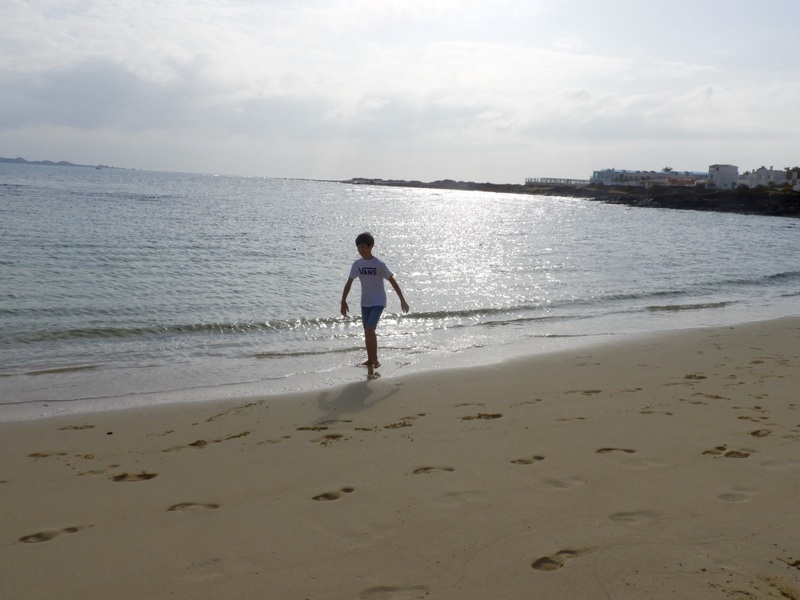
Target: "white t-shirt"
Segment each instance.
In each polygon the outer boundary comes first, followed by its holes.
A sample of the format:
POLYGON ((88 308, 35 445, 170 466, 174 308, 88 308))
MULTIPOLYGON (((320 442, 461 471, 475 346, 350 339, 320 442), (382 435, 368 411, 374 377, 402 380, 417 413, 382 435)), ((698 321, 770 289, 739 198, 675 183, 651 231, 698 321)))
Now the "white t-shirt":
POLYGON ((383 281, 393 276, 393 274, 384 262, 374 256, 369 261, 361 258, 355 261, 351 268, 349 277, 352 279, 359 278, 361 286, 361 306, 386 306, 387 302, 387 297, 383 281))

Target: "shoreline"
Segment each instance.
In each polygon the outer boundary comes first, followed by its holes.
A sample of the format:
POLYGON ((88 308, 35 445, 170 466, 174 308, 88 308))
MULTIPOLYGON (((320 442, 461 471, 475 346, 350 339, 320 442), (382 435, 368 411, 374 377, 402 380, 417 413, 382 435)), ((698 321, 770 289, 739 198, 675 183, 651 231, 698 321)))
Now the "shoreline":
POLYGON ((8 573, 0 581, 0 596, 36 600, 62 597, 199 599, 233 596, 275 598, 528 598, 532 592, 547 597, 620 598, 800 598, 794 523, 800 468, 800 402, 797 397, 800 361, 800 316, 728 326, 666 332, 480 366, 377 379, 283 397, 149 407, 0 424, 0 490, 7 506, 0 519, 0 557, 8 573))
MULTIPOLYGON (((47 390, 68 389, 63 397, 33 398, 0 404, 0 424, 54 418, 143 409, 162 406, 204 404, 233 401, 252 401, 293 396, 306 393, 320 393, 364 380, 368 372, 354 363, 328 365, 320 371, 309 371, 284 377, 260 379, 245 378, 239 381, 210 385, 204 382, 158 389, 149 384, 151 389, 128 389, 110 394, 109 382, 113 381, 115 371, 76 371, 35 376, 54 379, 37 381, 40 389, 47 390), (76 396, 74 390, 85 395, 76 396)), ((768 321, 795 316, 784 307, 762 308, 759 316, 738 313, 710 314, 699 320, 680 313, 661 323, 653 323, 643 328, 638 324, 628 327, 616 322, 611 322, 583 333, 568 330, 554 335, 547 333, 498 344, 477 346, 451 353, 425 356, 424 360, 411 360, 405 355, 392 356, 393 348, 385 347, 380 376, 385 379, 399 379, 452 370, 493 367, 518 360, 532 360, 555 353, 637 341, 682 332, 768 321)), ((157 366, 156 380, 165 385, 170 372, 175 375, 175 367, 157 366)), ((27 389, 6 385, 4 391, 6 399, 14 397, 16 392, 28 393, 27 389)), ((223 366, 201 365, 204 369, 222 373, 223 366)), ((175 381, 184 382, 185 374, 181 373, 175 381)), ((189 366, 191 372, 198 367, 189 366)))
POLYGON ((800 218, 800 192, 757 188, 749 188, 729 190, 711 190, 672 186, 654 186, 650 188, 631 186, 522 184, 503 184, 442 180, 431 182, 358 178, 338 182, 339 183, 380 186, 491 192, 530 195, 561 196, 641 208, 656 208, 718 212, 753 215, 800 218))
MULTIPOLYGON (((201 405, 240 401, 265 401, 328 391, 366 380, 368 373, 367 369, 353 362, 333 369, 263 380, 235 382, 212 386, 178 387, 173 389, 122 393, 112 396, 95 396, 83 398, 30 400, 14 403, 0 404, 0 424, 32 421, 63 417, 79 417, 93 414, 185 405, 201 405)), ((427 356, 424 362, 410 363, 392 356, 392 348, 383 348, 384 355, 377 379, 400 379, 453 370, 490 367, 502 363, 555 353, 571 348, 602 345, 637 336, 658 335, 653 332, 627 332, 613 338, 604 333, 575 336, 546 336, 496 346, 469 348, 451 355, 427 356)), ((76 370, 74 374, 80 376, 82 370, 76 370)), ((48 383, 48 387, 56 387, 56 383, 48 383)), ((13 389, 5 392, 13 396, 13 389)))

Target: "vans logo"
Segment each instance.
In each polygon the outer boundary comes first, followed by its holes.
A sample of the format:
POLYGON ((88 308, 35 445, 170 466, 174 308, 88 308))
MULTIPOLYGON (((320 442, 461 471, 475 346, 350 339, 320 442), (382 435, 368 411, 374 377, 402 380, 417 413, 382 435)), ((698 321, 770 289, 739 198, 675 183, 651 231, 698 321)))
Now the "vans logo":
POLYGON ((363 267, 359 268, 359 273, 362 275, 377 275, 377 267, 363 267))

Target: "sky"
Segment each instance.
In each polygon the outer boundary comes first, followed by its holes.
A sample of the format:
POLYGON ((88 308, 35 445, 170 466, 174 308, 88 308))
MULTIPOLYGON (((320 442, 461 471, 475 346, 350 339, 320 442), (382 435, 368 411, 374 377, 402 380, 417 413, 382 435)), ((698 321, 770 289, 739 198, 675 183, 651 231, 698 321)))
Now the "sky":
POLYGON ((167 171, 316 179, 372 178, 523 183, 526 177, 589 178, 595 169, 706 171, 711 164, 735 164, 741 172, 763 166, 779 168, 800 165, 800 0, 442 0, 1 0, 0 5, 0 156, 167 171))

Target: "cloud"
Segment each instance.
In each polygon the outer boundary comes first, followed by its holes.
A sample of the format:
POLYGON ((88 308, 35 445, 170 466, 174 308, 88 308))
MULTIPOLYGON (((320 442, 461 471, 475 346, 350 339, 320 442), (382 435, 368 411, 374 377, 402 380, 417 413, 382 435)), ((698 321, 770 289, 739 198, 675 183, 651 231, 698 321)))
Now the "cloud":
MULTIPOLYGON (((94 162, 115 162, 153 168, 191 170, 192 159, 200 170, 257 173, 265 158, 291 176, 346 177, 369 166, 386 174, 404 164, 408 177, 470 177, 467 167, 487 172, 486 179, 520 179, 526 163, 544 164, 557 171, 538 175, 584 176, 588 165, 603 162, 610 148, 623 161, 627 142, 629 162, 679 163, 664 153, 691 155, 695 148, 735 150, 744 157, 757 147, 785 153, 800 133, 795 107, 800 79, 795 63, 766 53, 798 46, 781 21, 769 24, 774 45, 747 8, 738 7, 743 16, 726 10, 719 29, 710 21, 715 9, 680 0, 669 10, 678 20, 644 10, 630 11, 621 0, 600 4, 586 1, 378 0, 169 0, 5 0, 0 13, 0 143, 35 148, 39 157, 79 160, 75 155, 44 156, 66 146, 83 155, 102 154, 94 162), (748 25, 748 35, 729 33, 731 25, 748 25), (754 66, 757 55, 770 69, 754 66), (747 65, 735 64, 749 51, 747 65)), ((699 164, 722 161, 711 155, 699 164)))

